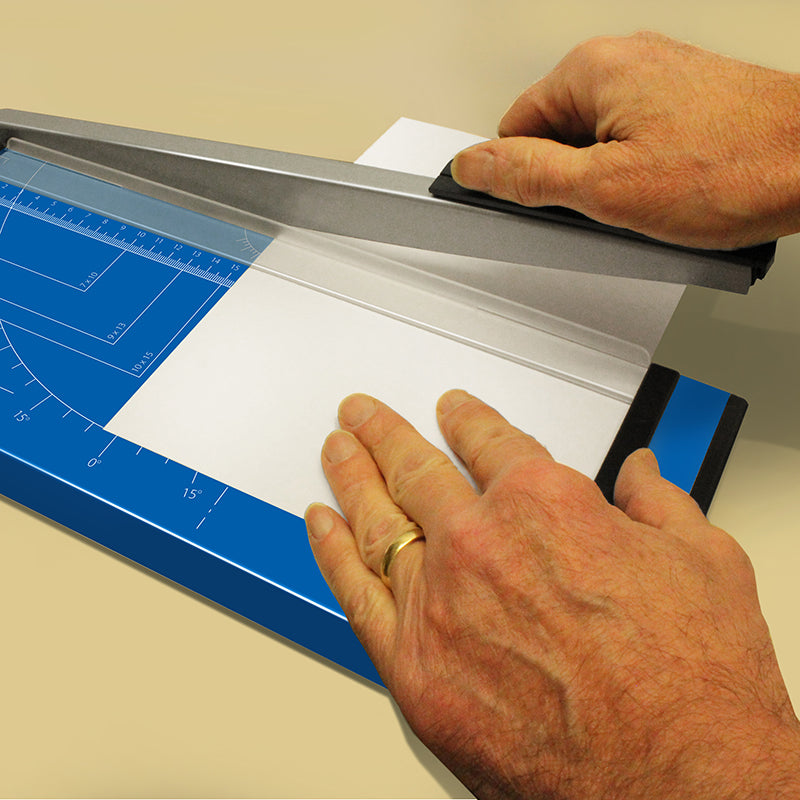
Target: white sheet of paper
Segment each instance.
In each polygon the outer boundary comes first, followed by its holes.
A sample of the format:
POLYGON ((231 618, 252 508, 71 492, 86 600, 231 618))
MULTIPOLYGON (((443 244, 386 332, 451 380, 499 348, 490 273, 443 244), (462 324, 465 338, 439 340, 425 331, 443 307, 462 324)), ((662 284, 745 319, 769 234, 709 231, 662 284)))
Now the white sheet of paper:
POLYGON ((336 426, 336 409, 342 397, 361 390, 385 400, 439 446, 446 447, 435 423, 434 405, 439 395, 451 387, 463 387, 501 409, 513 423, 539 436, 557 458, 589 474, 596 472, 626 411, 627 404, 388 317, 253 269, 242 277, 110 423, 108 430, 300 516, 311 500, 334 502, 318 461, 323 438, 336 426))
POLYGON ((401 117, 374 143, 357 159, 355 163, 432 177, 437 176, 446 163, 459 151, 487 139, 476 135, 412 119, 401 117))
MULTIPOLYGON (((434 410, 437 397, 448 388, 461 387, 487 400, 519 427, 540 438, 556 458, 591 476, 597 473, 629 404, 309 288, 252 268, 243 275, 106 427, 109 431, 300 516, 310 501, 335 502, 319 466, 319 451, 324 438, 336 425, 336 409, 343 396, 358 390, 380 397, 409 419, 427 439, 447 449, 436 426, 434 410)), ((366 154, 369 163, 380 157, 380 165, 424 174, 479 138, 403 120, 366 154)), ((281 260, 296 257, 296 251, 275 240, 257 262, 279 269, 281 260)), ((670 287, 651 303, 666 324, 682 288, 670 287)), ((587 276, 591 301, 596 307, 595 276, 587 276)), ((662 284, 651 284, 635 291, 646 294, 662 284)))

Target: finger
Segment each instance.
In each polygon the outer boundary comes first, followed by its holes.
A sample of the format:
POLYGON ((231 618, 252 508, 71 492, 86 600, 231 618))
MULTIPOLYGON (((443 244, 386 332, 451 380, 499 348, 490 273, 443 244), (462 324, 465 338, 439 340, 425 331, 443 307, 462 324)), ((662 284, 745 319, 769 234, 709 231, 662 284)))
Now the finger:
POLYGON ((580 211, 586 211, 581 188, 587 185, 587 175, 592 165, 590 152, 594 148, 576 148, 541 138, 512 137, 483 142, 457 154, 452 163, 451 169, 454 180, 466 188, 490 194, 495 197, 528 206, 561 205, 580 211))
MULTIPOLYGON (((382 559, 388 547, 396 538, 414 527, 406 515, 390 497, 384 480, 374 461, 362 444, 348 431, 335 431, 327 438, 322 451, 322 464, 326 477, 349 524, 361 559, 374 574, 380 575, 382 559)), ((403 603, 421 563, 425 545, 420 542, 403 548, 393 562, 391 573, 392 589, 398 603, 403 603)))
POLYGON ((677 534, 708 521, 694 500, 685 492, 660 476, 657 460, 649 449, 640 449, 629 455, 621 467, 615 486, 614 496, 616 505, 633 520, 661 529, 668 529, 677 534))
MULTIPOLYGON (((581 146, 614 138, 625 138, 629 131, 620 125, 619 108, 621 100, 641 95, 641 87, 635 76, 634 66, 641 68, 645 61, 652 58, 650 51, 655 40, 663 47, 665 37, 634 34, 630 37, 596 37, 583 42, 571 50, 551 72, 524 91, 507 110, 498 126, 499 136, 536 136, 581 146)), ((676 44, 670 40, 670 50, 676 44)))
POLYGON ((553 459, 545 447, 532 437, 509 424, 497 411, 463 390, 451 390, 441 397, 437 406, 440 427, 449 444, 464 463, 482 491, 486 489, 494 479, 523 461, 534 459, 553 459))
POLYGON ((382 475, 391 498, 429 536, 431 531, 446 525, 451 516, 476 501, 476 495, 464 477, 446 455, 428 442, 404 419, 386 405, 366 395, 351 395, 341 403, 338 418, 343 428, 352 432, 370 453, 382 475))
POLYGON ((678 191, 658 166, 658 161, 642 144, 627 142, 596 143, 590 147, 577 148, 544 139, 515 137, 484 142, 457 154, 452 163, 452 175, 457 182, 467 188, 530 207, 557 205, 572 209, 604 224, 631 229, 672 243, 703 247, 717 240, 708 235, 708 209, 684 192, 678 191), (677 221, 673 206, 681 200, 680 227, 677 221))
POLYGON ((390 593, 375 574, 365 565, 360 556, 352 533, 345 521, 331 509, 321 504, 312 504, 306 511, 305 518, 311 547, 322 574, 342 608, 356 634, 381 675, 386 675, 391 662, 390 655, 397 624, 397 609, 390 593))
POLYGON ((579 92, 574 92, 567 80, 568 72, 561 65, 520 94, 504 114, 498 126, 499 137, 540 137, 575 145, 585 145, 596 141, 597 116, 594 111, 591 96, 586 93, 586 83, 581 83, 579 92))

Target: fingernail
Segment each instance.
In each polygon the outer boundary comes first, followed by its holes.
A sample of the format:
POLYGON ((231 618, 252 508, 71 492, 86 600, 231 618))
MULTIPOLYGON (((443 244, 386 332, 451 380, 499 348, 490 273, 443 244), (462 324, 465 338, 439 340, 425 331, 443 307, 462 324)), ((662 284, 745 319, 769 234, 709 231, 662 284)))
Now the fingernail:
POLYGON ((491 184, 491 178, 494 157, 491 152, 483 148, 477 146, 460 152, 454 157, 451 167, 451 173, 455 181, 466 188, 481 191, 487 191, 491 184))
POLYGON ((305 518, 307 529, 309 536, 318 541, 325 537, 332 529, 334 522, 333 514, 329 508, 321 503, 313 503, 306 508, 305 518))
POLYGON ((438 405, 438 412, 442 415, 448 414, 473 397, 465 391, 458 389, 447 391, 439 400, 438 405))
POLYGON ((357 449, 356 441, 352 434, 341 430, 330 433, 323 446, 322 453, 325 459, 332 464, 337 464, 345 460, 354 454, 357 449))
POLYGON ((344 399, 340 405, 338 414, 341 424, 349 428, 353 428, 357 427, 365 422, 375 413, 377 406, 373 398, 363 394, 353 394, 344 399))

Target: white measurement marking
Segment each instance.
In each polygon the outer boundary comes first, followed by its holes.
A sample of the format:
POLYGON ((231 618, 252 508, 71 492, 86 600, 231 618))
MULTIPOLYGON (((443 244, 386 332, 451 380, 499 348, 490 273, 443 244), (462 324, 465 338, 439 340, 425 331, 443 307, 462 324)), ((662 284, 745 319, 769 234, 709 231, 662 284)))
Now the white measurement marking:
MULTIPOLYGON (((22 310, 66 328, 72 330, 96 340, 107 344, 111 344, 102 336, 97 335, 85 330, 75 327, 55 318, 46 315, 26 306, 15 303, 7 298, 2 298, 5 302, 22 310)), ((22 326, 14 326, 25 330, 22 326)), ((33 331, 28 332, 35 333, 33 331)))
POLYGON ((33 410, 50 398, 53 395, 47 395, 47 396, 30 408, 29 410, 33 410))
MULTIPOLYGON (((169 256, 152 253, 140 245, 122 240, 116 240, 114 236, 93 231, 71 221, 65 221, 65 215, 60 218, 54 216, 29 207, 16 207, 17 211, 45 222, 116 248, 137 254, 150 260, 155 261, 178 271, 185 272, 228 287, 233 285, 229 278, 224 278, 217 274, 210 275, 194 266, 188 265, 169 256)), ((0 230, 0 234, 19 194, 12 202, 4 198, 0 198, 0 206, 5 206, 9 208, 0 230)))
POLYGON ((113 443, 117 438, 116 434, 97 456, 98 459, 103 456, 103 455, 113 443))
POLYGON ((0 235, 2 235, 3 230, 13 208, 16 202, 38 173, 45 165, 44 161, 29 178, 12 201, 8 201, 4 199, 0 200, 0 204, 8 206, 8 210, 0 228, 0 235))
POLYGON ((77 289, 83 293, 87 292, 96 285, 99 280, 111 269, 124 254, 123 250, 93 279, 90 285, 82 289, 77 289))
MULTIPOLYGON (((28 329, 21 325, 14 325, 14 327, 43 339, 71 351, 121 372, 141 379, 172 343, 177 338, 212 299, 221 288, 217 285, 202 304, 190 314, 186 321, 181 327, 164 346, 150 361, 147 367, 139 373, 135 373, 106 360, 98 358, 82 350, 71 347, 60 341, 43 335, 39 332, 28 329)), ((39 313, 32 309, 13 303, 6 299, 5 301, 33 314, 44 318, 57 324, 71 329, 107 344, 113 344, 99 336, 91 334, 39 313)), ((130 327, 126 328, 126 333, 134 324, 130 323, 130 327)), ((160 293, 161 294, 167 287, 163 288, 160 293)))
POLYGON ((226 486, 220 495, 214 503, 213 506, 216 506, 228 490, 229 487, 226 486))
POLYGON ((50 281, 64 286, 70 289, 83 292, 84 290, 79 289, 73 284, 57 279, 46 273, 41 272, 8 259, 0 258, 0 260, 14 267, 21 269, 50 281))
MULTIPOLYGON (((65 416, 71 412, 75 413, 79 416, 92 424, 96 424, 89 418, 72 408, 51 391, 46 385, 39 381, 39 383, 42 387, 46 391, 66 408, 69 410, 65 416)), ((0 319, 0 331, 9 343, 13 353, 19 359, 19 363, 13 369, 17 366, 24 366, 23 362, 18 353, 11 343, 3 321, 0 319)), ((26 330, 18 326, 11 326, 21 330, 26 330)), ((33 373, 25 367, 26 371, 32 375, 33 373)))
MULTIPOLYGON (((56 339, 51 338, 19 325, 14 325, 14 327, 57 345, 65 349, 114 369, 127 375, 131 375, 138 378, 145 373, 133 373, 131 370, 120 367, 108 361, 98 358, 78 349, 71 347, 56 339)), ((150 363, 151 365, 158 356, 155 356, 150 363)))
POLYGON ((13 391, 1 386, 0 387, 1 390, 11 394, 15 394, 14 393, 13 391))
POLYGON ((132 320, 113 343, 115 344, 124 337, 127 332, 132 329, 141 318, 176 280, 177 280, 179 273, 176 273, 173 277, 153 298, 148 305, 144 307, 137 317, 132 320))
POLYGON ((248 250, 252 253, 253 257, 257 257, 260 254, 261 250, 257 248, 250 242, 249 237, 249 232, 244 230, 243 237, 237 240, 245 245, 245 250, 248 250))
POLYGON ((172 343, 184 330, 211 300, 219 290, 218 286, 201 305, 194 311, 184 324, 173 336, 162 349, 162 350, 153 357, 147 367, 139 374, 139 378, 146 373, 150 368, 171 345, 172 343))

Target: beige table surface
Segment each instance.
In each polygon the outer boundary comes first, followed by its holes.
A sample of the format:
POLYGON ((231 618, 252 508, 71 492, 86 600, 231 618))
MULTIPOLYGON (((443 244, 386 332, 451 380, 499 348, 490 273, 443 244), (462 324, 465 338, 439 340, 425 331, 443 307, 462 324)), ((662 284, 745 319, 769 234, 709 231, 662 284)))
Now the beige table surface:
MULTIPOLYGON (((388 695, 9 502, 0 504, 0 796, 221 797, 460 797, 468 794, 410 733, 388 695)), ((653 28, 744 58, 800 72, 800 3, 732 0, 501 2, 406 0, 399 2, 177 2, 146 0, 133 3, 40 0, 5 4, 0 15, 0 106, 351 160, 399 116, 408 116, 490 136, 502 111, 520 90, 551 67, 574 43, 593 35, 653 28)), ((657 361, 746 397, 752 404, 710 516, 738 537, 755 562, 764 606, 790 690, 800 704, 800 647, 796 637, 800 579, 800 533, 797 522, 800 455, 800 239, 784 240, 769 278, 746 298, 689 289, 657 354, 657 361)))

